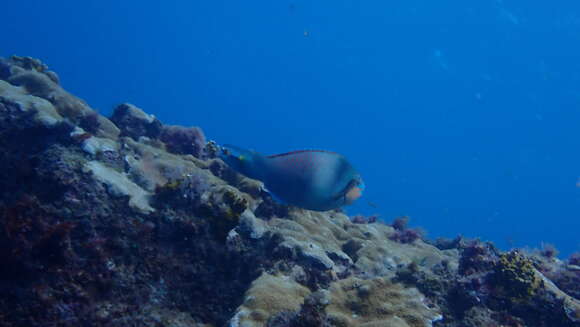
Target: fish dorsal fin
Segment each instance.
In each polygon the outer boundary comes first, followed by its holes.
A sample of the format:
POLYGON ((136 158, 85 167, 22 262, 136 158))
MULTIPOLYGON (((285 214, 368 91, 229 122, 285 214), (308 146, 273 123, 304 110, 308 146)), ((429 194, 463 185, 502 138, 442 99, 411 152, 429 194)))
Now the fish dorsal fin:
POLYGON ((275 158, 293 155, 297 154, 310 152, 315 153, 326 153, 338 155, 338 153, 332 151, 322 150, 295 150, 297 151, 292 151, 284 153, 266 156, 266 158, 275 158))

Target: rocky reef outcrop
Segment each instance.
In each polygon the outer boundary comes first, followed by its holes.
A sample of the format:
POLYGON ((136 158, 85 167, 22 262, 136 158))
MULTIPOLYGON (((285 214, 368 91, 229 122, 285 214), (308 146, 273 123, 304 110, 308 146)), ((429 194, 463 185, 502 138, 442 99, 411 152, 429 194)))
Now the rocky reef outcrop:
POLYGON ((562 261, 548 251, 499 251, 491 243, 463 239, 428 241, 419 232, 407 228, 402 218, 389 226, 372 217, 349 217, 340 211, 316 212, 276 204, 264 193, 259 182, 237 175, 215 156, 215 143, 207 142, 200 127, 169 126, 132 104, 121 104, 106 118, 60 86, 58 75, 36 59, 25 57, 0 58, 0 294, 0 326, 293 326, 580 326, 580 262, 577 255, 562 261))

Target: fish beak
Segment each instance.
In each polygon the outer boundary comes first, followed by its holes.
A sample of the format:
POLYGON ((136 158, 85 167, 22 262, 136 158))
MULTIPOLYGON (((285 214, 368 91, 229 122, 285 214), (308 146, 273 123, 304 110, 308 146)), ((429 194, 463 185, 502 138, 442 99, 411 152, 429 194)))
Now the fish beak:
POLYGON ((356 201, 356 200, 362 196, 362 194, 363 188, 362 188, 358 186, 355 186, 350 189, 349 189, 345 195, 345 204, 349 205, 356 201))

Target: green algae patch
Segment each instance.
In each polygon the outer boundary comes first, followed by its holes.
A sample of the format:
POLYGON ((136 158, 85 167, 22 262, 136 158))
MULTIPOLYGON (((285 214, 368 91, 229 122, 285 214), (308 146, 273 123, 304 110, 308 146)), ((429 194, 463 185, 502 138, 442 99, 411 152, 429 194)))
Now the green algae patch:
POLYGON ((264 326, 270 317, 280 312, 289 311, 298 311, 304 300, 310 293, 308 289, 285 276, 278 276, 264 273, 252 283, 250 288, 246 293, 243 304, 239 307, 237 312, 230 322, 230 326, 236 326, 253 327, 264 326))
POLYGON ((441 318, 435 307, 429 307, 426 303, 425 297, 415 288, 407 288, 400 284, 393 283, 386 278, 377 278, 366 280, 352 277, 332 284, 330 288, 331 298, 330 303, 326 310, 329 322, 333 325, 346 327, 363 326, 421 327, 429 325, 433 321, 441 318))
POLYGON ((497 288, 499 294, 513 301, 520 301, 527 300, 536 294, 537 290, 543 285, 542 280, 537 276, 536 271, 531 261, 515 250, 501 255, 499 260, 495 267, 492 277, 492 281, 497 288))

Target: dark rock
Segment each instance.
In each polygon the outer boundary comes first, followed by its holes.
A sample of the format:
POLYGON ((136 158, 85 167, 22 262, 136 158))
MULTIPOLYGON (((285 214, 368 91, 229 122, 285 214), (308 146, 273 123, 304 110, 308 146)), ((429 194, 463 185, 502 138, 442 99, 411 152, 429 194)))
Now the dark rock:
POLYGON ((198 127, 193 127, 173 126, 165 125, 162 129, 160 139, 162 141, 166 144, 168 151, 178 154, 190 154, 198 158, 203 158, 205 155, 205 150, 206 140, 203 131, 198 127))
POLYGON ((110 119, 121 131, 121 136, 127 136, 132 138, 137 142, 141 136, 148 137, 152 139, 158 138, 161 133, 162 127, 161 122, 151 115, 147 114, 132 104, 125 103, 116 107, 110 119))

